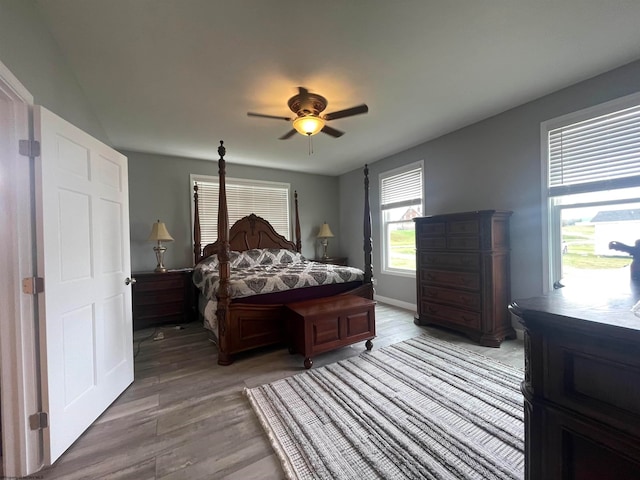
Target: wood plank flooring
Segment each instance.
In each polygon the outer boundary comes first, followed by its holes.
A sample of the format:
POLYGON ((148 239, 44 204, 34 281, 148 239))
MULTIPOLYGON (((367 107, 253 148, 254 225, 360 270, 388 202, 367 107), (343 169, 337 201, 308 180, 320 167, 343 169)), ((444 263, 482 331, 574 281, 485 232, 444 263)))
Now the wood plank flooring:
MULTIPOLYGON (((264 432, 242 392, 245 387, 251 387, 303 372, 303 358, 299 355, 289 355, 286 348, 271 348, 241 355, 232 366, 223 367, 216 365, 216 347, 208 340, 206 331, 198 323, 190 323, 180 330, 169 327, 135 331, 135 381, 53 466, 38 473, 37 479, 163 479, 226 479, 239 480, 284 478, 283 472, 264 432), (164 340, 152 340, 158 332, 164 333, 164 340)), ((415 326, 412 312, 380 303, 376 307, 377 337, 374 341, 374 350, 426 332, 499 360, 522 368, 524 364, 522 340, 505 341, 500 349, 481 347, 462 336, 442 329, 415 326)), ((364 349, 364 342, 314 357, 314 368, 360 354, 364 349)))

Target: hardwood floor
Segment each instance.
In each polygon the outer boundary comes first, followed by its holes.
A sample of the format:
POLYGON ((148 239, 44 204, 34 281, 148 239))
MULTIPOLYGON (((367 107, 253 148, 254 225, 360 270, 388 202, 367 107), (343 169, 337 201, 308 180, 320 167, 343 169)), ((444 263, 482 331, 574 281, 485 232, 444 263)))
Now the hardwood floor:
MULTIPOLYGON (((169 327, 135 331, 135 381, 53 466, 36 474, 33 478, 50 479, 190 479, 279 479, 284 477, 279 461, 275 455, 243 392, 244 387, 251 387, 303 372, 303 358, 299 355, 289 355, 286 348, 272 348, 241 355, 232 366, 223 367, 216 365, 216 347, 208 340, 206 331, 198 324, 192 323, 179 330, 169 327), (161 331, 165 337, 160 340, 152 339, 161 331)), ((522 368, 524 364, 523 344, 520 340, 505 341, 499 349, 480 347, 460 335, 432 327, 418 327, 413 322, 413 312, 379 303, 376 309, 377 337, 374 341, 374 350, 427 332, 488 356, 522 368)), ((360 354, 364 349, 364 342, 314 357, 314 368, 360 354)))

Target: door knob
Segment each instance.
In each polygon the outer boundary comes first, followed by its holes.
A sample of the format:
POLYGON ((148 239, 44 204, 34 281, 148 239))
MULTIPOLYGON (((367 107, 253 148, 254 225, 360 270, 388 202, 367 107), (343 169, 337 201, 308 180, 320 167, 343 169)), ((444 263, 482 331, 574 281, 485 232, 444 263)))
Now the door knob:
POLYGON ((136 279, 135 278, 131 278, 127 277, 125 280, 125 284, 127 285, 131 284, 135 284, 136 283, 136 279))

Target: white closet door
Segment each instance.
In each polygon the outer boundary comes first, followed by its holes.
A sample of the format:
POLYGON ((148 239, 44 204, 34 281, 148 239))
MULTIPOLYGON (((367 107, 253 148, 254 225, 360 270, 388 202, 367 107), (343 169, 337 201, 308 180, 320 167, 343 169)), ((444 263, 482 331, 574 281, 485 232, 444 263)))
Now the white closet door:
POLYGON ((34 128, 36 137, 42 144, 36 170, 38 253, 39 275, 44 277, 45 289, 39 300, 43 411, 48 412, 49 426, 44 431, 45 464, 53 463, 133 381, 131 287, 124 282, 130 275, 130 257, 127 158, 42 107, 34 107, 34 128))

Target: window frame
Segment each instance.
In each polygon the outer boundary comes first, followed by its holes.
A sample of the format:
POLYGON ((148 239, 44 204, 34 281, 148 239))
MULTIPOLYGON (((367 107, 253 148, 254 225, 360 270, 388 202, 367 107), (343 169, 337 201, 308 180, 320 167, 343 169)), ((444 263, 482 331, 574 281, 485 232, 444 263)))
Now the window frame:
POLYGON ((421 187, 421 197, 420 201, 421 215, 424 215, 425 210, 424 159, 379 173, 378 177, 379 197, 380 219, 380 256, 381 274, 393 275, 397 276, 415 278, 416 274, 416 270, 394 268, 388 267, 387 247, 386 242, 389 225, 395 223, 405 223, 407 220, 397 220, 385 222, 384 218, 386 209, 383 208, 382 201, 383 196, 382 189, 382 184, 384 179, 402 174, 413 170, 420 169, 422 178, 421 187))
MULTIPOLYGON (((238 185, 275 188, 285 190, 287 199, 286 198, 287 235, 277 232, 288 240, 295 241, 291 239, 292 232, 291 221, 291 183, 280 182, 233 177, 227 177, 225 183, 227 188, 231 185, 238 186, 238 185)), ((220 184, 218 176, 198 174, 190 174, 189 178, 191 221, 191 226, 192 244, 194 240, 193 236, 195 209, 193 198, 194 191, 193 187, 196 182, 211 183, 218 185, 220 184)), ((202 236, 202 247, 214 242, 217 238, 217 228, 215 239, 211 241, 207 241, 202 236)), ((218 200, 216 197, 215 204, 216 212, 218 208, 218 200)), ((229 228, 233 225, 234 221, 230 220, 229 228)), ((271 223, 268 217, 261 215, 264 218, 271 223)), ((248 215, 255 212, 249 211, 244 215, 248 215)), ((229 197, 226 202, 229 204, 229 197)), ((199 197, 199 202, 201 201, 201 197, 199 197)), ((202 213, 200 216, 202 222, 202 213)))
MULTIPOLYGON (((557 204, 556 199, 565 198, 570 194, 560 195, 551 195, 549 183, 550 179, 549 133, 553 130, 636 106, 640 105, 640 92, 638 92, 542 122, 540 126, 541 160, 542 238, 543 293, 549 293, 560 279, 562 273, 561 222, 562 210, 579 206, 596 206, 628 203, 637 199, 632 197, 616 200, 607 200, 587 202, 557 204)), ((585 189, 575 188, 575 193, 601 192, 611 190, 620 190, 627 187, 640 185, 631 185, 627 182, 618 180, 613 188, 608 188, 605 181, 599 182, 598 188, 590 190, 588 184, 585 189)))

